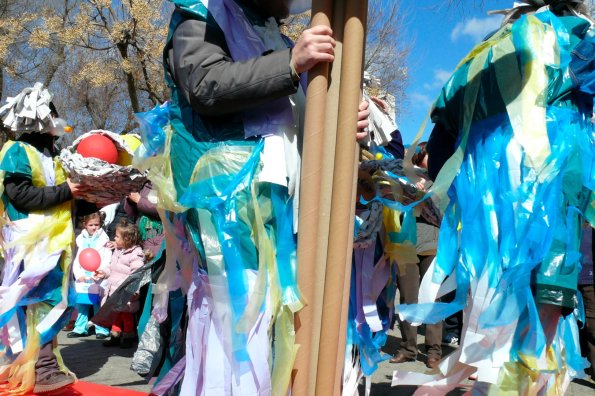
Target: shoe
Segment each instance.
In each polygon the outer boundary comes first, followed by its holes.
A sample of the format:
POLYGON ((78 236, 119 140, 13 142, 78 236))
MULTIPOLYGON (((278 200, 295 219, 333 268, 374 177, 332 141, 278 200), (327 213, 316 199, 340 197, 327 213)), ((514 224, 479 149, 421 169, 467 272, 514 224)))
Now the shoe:
POLYGON ((42 378, 36 378, 36 382, 32 393, 43 393, 52 392, 65 387, 72 385, 76 381, 76 377, 70 374, 66 374, 60 371, 55 371, 57 372, 52 372, 46 376, 42 378))
POLYGON ((79 333, 72 331, 67 334, 67 338, 77 338, 86 337, 89 335, 87 334, 79 333))
POLYGON ((447 335, 447 336, 443 338, 442 343, 443 346, 448 346, 453 348, 457 348, 459 345, 459 337, 458 337, 451 335, 447 335))
POLYGON ((95 338, 98 339, 106 339, 110 336, 107 334, 96 334, 95 338))
POLYGON ((432 357, 428 357, 426 363, 426 367, 433 369, 437 367, 440 361, 441 357, 437 357, 433 356, 432 357))
POLYGON ((123 333, 120 340, 120 348, 124 349, 128 349, 134 346, 134 339, 135 338, 134 333, 123 333))
POLYGON ((103 346, 107 347, 118 346, 120 345, 120 338, 121 340, 120 334, 110 333, 110 338, 102 342, 103 346))
POLYGON ((407 357, 406 356, 400 353, 397 353, 394 357, 390 359, 390 363, 394 363, 396 364, 400 363, 416 361, 414 360, 416 359, 407 357))

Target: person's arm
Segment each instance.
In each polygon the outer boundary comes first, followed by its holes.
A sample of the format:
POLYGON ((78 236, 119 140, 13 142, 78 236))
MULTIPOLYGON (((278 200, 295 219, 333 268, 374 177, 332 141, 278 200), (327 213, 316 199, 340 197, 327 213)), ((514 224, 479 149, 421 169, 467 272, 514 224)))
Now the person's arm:
POLYGON ((174 33, 172 47, 169 51, 169 67, 177 84, 196 113, 209 116, 221 116, 239 112, 297 92, 298 84, 290 65, 291 55, 290 49, 271 52, 243 62, 234 62, 228 53, 223 32, 203 21, 191 19, 181 23, 174 33))
POLYGON ((133 254, 136 256, 132 258, 130 263, 130 267, 131 273, 135 272, 137 270, 142 267, 145 263, 145 257, 142 248, 138 247, 138 248, 134 250, 133 254))
POLYGON ((101 264, 99 269, 104 269, 109 268, 111 262, 113 251, 106 246, 109 241, 108 235, 104 233, 104 237, 101 237, 97 249, 100 255, 101 259, 101 264))
POLYGON ((137 208, 140 213, 154 220, 160 220, 159 215, 157 211, 157 205, 150 202, 146 196, 142 196, 137 204, 137 208))
POLYGON ((445 163, 454 153, 457 138, 455 134, 446 129, 441 122, 437 122, 433 129, 427 144, 426 148, 428 155, 428 175, 431 180, 434 181, 445 163))
POLYGON ((21 176, 9 176, 4 181, 5 192, 8 198, 16 209, 25 211, 40 210, 44 210, 61 204, 72 199, 73 197, 69 184, 65 182, 57 186, 43 187, 37 187, 33 186, 31 179, 21 176))
POLYGON ((148 197, 151 192, 151 188, 150 184, 145 184, 139 193, 132 193, 128 195, 126 202, 127 202, 127 207, 131 207, 134 206, 137 215, 137 217, 139 213, 148 217, 154 220, 160 220, 159 215, 157 209, 157 205, 151 202, 148 197), (131 200, 134 205, 130 205, 131 200))
POLYGON ((391 154, 392 154, 395 159, 404 159, 405 150, 402 138, 401 132, 397 129, 390 134, 391 138, 386 147, 386 150, 391 154))

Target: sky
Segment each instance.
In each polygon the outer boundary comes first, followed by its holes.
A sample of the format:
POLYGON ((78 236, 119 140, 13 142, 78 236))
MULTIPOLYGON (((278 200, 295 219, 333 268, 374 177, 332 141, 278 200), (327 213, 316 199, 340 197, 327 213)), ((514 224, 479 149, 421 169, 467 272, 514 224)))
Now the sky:
MULTIPOLYGON (((406 92, 407 100, 401 111, 397 113, 397 120, 405 145, 412 142, 428 113, 441 88, 450 76, 458 63, 471 49, 489 33, 498 28, 502 19, 500 15, 488 16, 486 11, 507 8, 512 5, 513 0, 459 0, 462 5, 449 7, 446 0, 393 0, 401 2, 400 11, 406 15, 405 36, 411 40, 411 51, 408 62, 409 80, 406 92)), ((429 120, 422 140, 427 140, 433 124, 429 120)))

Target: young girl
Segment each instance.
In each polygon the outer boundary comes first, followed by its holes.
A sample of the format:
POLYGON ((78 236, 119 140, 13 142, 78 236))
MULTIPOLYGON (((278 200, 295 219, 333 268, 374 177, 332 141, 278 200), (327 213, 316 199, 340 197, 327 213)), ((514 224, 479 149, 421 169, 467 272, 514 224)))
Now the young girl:
MULTIPOLYGON (((138 229, 135 225, 124 220, 117 225, 114 242, 115 246, 115 250, 113 254, 110 267, 107 271, 98 271, 99 275, 105 275, 108 279, 104 301, 117 290, 124 280, 144 264, 144 254, 140 244, 140 239, 138 229)), ((133 313, 139 310, 139 302, 133 298, 122 311, 119 311, 113 322, 110 333, 110 339, 104 342, 104 346, 111 346, 120 345, 121 348, 129 348, 133 346, 134 332, 134 318, 133 313)))
MULTIPOLYGON (((103 280, 103 276, 86 270, 80 265, 79 258, 80 252, 87 248, 94 248, 100 255, 101 259, 101 263, 98 271, 106 271, 110 263, 112 252, 106 245, 109 241, 107 234, 101 227, 101 215, 98 211, 83 217, 83 229, 76 239, 76 243, 78 251, 73 264, 73 271, 77 293, 77 307, 78 314, 73 331, 67 334, 68 338, 85 337, 88 335, 89 319, 89 315, 92 308, 96 314, 99 308, 103 289, 101 283, 103 280)), ((107 338, 109 332, 108 329, 95 325, 96 339, 102 339, 107 338)))

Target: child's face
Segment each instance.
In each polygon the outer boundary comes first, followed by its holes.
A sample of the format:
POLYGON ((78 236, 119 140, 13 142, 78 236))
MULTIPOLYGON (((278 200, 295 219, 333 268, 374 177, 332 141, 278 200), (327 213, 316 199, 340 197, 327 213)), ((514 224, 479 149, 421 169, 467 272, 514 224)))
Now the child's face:
POLYGON ((117 248, 125 248, 125 241, 121 233, 117 228, 115 238, 114 240, 117 248))
POLYGON ((96 231, 100 228, 100 223, 99 219, 91 219, 84 223, 84 226, 89 235, 94 235, 96 231))

